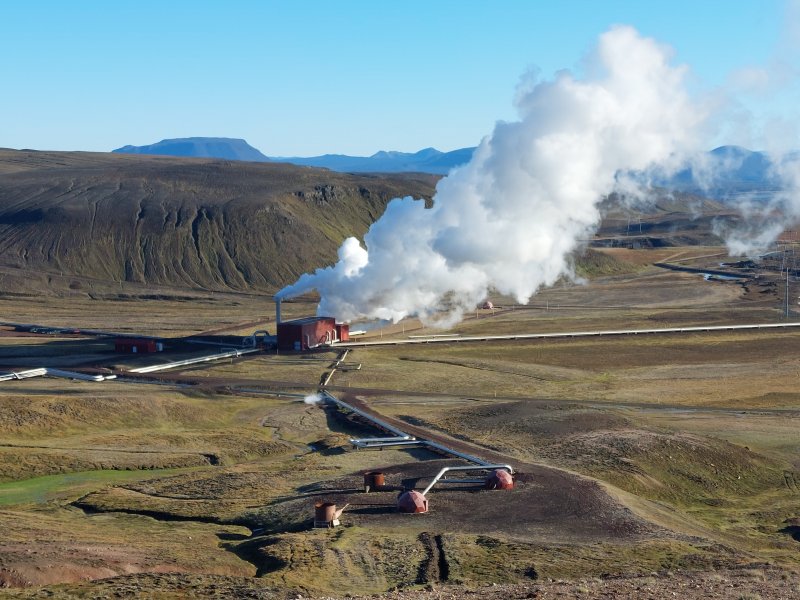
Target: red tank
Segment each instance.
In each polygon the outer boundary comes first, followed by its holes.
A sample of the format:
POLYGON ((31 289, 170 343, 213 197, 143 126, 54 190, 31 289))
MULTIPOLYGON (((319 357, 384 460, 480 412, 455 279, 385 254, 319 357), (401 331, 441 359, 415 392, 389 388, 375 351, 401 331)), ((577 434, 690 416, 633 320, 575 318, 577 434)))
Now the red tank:
POLYGON ((413 490, 409 490, 399 494, 397 507, 400 512, 407 513, 424 513, 428 512, 428 501, 421 493, 413 490))
POLYGON ((509 490, 514 488, 514 483, 512 475, 506 469, 496 469, 488 476, 485 483, 485 487, 492 490, 497 489, 509 490))
POLYGON ((373 491, 379 491, 385 486, 385 475, 381 472, 364 472, 364 489, 366 493, 373 491))

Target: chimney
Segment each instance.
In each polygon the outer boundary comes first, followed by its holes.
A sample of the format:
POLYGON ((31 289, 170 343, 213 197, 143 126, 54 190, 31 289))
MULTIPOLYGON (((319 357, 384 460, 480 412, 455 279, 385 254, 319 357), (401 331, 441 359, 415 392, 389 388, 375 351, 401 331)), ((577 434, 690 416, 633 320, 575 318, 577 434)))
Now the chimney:
POLYGON ((276 324, 280 324, 281 322, 281 302, 280 298, 275 300, 276 310, 276 324))

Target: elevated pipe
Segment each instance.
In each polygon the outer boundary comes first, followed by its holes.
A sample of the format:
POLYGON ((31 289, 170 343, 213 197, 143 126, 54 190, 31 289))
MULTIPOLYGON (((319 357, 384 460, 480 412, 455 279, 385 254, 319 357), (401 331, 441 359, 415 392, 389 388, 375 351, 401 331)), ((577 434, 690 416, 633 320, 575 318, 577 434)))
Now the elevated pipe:
POLYGON ((380 449, 392 447, 418 447, 425 446, 424 440, 408 440, 396 438, 389 438, 377 443, 370 443, 372 439, 370 438, 366 438, 362 439, 351 439, 350 442, 355 448, 364 449, 376 448, 380 449))
POLYGON ((341 353, 331 367, 331 370, 326 377, 322 383, 322 387, 327 386, 330 382, 332 378, 335 373, 340 367, 349 352, 349 349, 345 349, 343 353, 341 353))
POLYGON ((737 331, 749 331, 800 328, 800 321, 790 323, 775 323, 744 325, 701 326, 631 330, 608 330, 553 333, 521 334, 427 338, 417 339, 403 339, 372 341, 351 341, 339 343, 337 347, 360 347, 426 344, 447 344, 481 342, 550 339, 615 336, 699 333, 707 333, 737 331))
POLYGON ((27 370, 0 374, 0 381, 18 380, 40 376, 44 376, 48 373, 46 368, 36 368, 27 370))
POLYGON ((116 375, 94 375, 45 367, 10 373, 0 374, 0 382, 12 380, 19 380, 29 378, 42 376, 94 382, 100 382, 116 378, 116 375))
POLYGON ((324 390, 320 392, 327 402, 332 403, 346 410, 354 413, 369 421, 379 428, 394 434, 398 440, 414 440, 414 437, 371 415, 347 403, 340 400, 324 390))
POLYGON ((237 358, 243 355, 260 352, 259 348, 252 349, 232 350, 228 352, 223 352, 205 356, 167 363, 136 368, 128 371, 130 373, 143 374, 202 363, 211 362, 227 358, 237 358))
POLYGON ((489 468, 492 464, 474 456, 454 450, 448 447, 433 441, 425 440, 425 446, 462 459, 472 463, 480 467, 489 468))
MULTIPOLYGON (((510 465, 492 464, 484 464, 482 465, 446 467, 444 466, 422 493, 424 497, 445 474, 451 471, 493 470, 498 469, 506 469, 512 476, 514 472, 513 469, 510 465)), ((465 480, 441 480, 446 483, 464 483, 465 480)), ((478 483, 478 480, 467 480, 470 483, 478 483)))

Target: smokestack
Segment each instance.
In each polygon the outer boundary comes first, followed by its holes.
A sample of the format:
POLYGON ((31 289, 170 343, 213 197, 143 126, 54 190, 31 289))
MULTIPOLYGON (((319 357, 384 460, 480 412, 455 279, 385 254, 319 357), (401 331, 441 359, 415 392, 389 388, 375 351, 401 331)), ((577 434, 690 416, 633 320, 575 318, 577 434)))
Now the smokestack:
POLYGON ((280 324, 281 322, 281 302, 280 298, 275 300, 276 310, 276 324, 280 324))

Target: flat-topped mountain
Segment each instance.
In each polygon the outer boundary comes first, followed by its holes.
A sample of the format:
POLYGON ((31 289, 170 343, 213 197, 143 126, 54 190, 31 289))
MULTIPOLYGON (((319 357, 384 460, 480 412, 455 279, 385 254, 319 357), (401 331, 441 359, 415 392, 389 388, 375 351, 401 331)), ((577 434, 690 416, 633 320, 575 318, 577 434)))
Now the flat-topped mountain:
POLYGON ((116 153, 158 155, 185 157, 216 158, 231 160, 250 161, 260 162, 270 160, 265 155, 242 139, 213 137, 192 137, 190 138, 166 139, 151 145, 139 146, 127 145, 112 151, 116 153))

